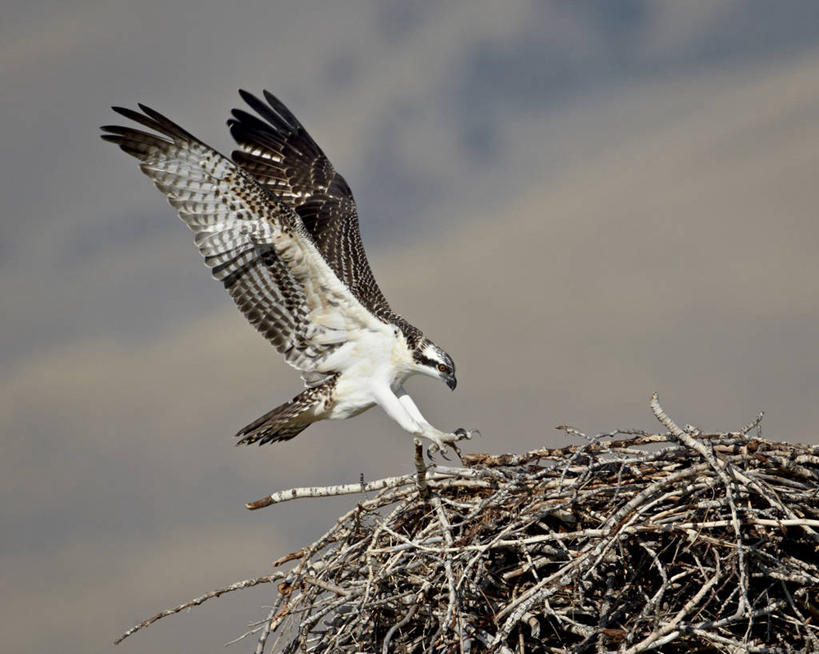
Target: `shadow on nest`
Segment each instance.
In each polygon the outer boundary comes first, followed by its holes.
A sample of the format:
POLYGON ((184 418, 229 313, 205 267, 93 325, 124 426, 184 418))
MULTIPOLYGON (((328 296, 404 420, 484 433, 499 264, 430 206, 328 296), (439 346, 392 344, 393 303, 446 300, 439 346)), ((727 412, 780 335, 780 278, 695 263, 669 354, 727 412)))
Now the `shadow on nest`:
POLYGON ((668 418, 653 395, 650 406, 667 431, 659 434, 623 429, 589 438, 568 426, 561 428, 584 441, 569 447, 503 455, 469 454, 459 467, 423 464, 418 446, 415 473, 364 484, 284 491, 249 505, 251 509, 292 499, 368 491, 377 492, 340 518, 321 539, 275 563, 294 567, 213 591, 131 628, 122 638, 164 616, 227 592, 263 583, 278 583, 278 592, 270 613, 247 633, 257 636, 256 652, 540 652, 774 652, 819 651, 819 448, 772 442, 759 434, 760 418, 735 433, 708 433, 680 428, 668 418))

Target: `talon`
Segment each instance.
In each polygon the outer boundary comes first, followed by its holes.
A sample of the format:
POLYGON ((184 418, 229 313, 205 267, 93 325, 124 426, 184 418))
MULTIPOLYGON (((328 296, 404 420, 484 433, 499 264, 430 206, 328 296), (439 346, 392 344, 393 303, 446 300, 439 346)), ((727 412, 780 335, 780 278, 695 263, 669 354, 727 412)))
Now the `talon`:
POLYGON ((451 461, 447 455, 446 451, 449 446, 455 449, 460 458, 460 453, 451 441, 447 438, 439 438, 434 440, 432 444, 427 449, 427 456, 431 461, 436 454, 442 456, 440 457, 447 461, 451 461))
POLYGON ((450 447, 455 453, 459 460, 463 461, 461 451, 457 444, 460 440, 467 440, 471 439, 473 432, 464 428, 457 428, 454 432, 431 436, 425 436, 433 442, 426 450, 427 457, 432 460, 434 455, 439 454, 445 461, 452 461, 446 452, 450 447))
POLYGON ((450 444, 450 445, 455 452, 461 462, 463 462, 462 455, 460 450, 455 443, 450 444))
POLYGON ((464 428, 457 428, 453 433, 456 437, 456 441, 465 440, 471 440, 475 436, 481 436, 480 431, 476 429, 468 430, 464 428))

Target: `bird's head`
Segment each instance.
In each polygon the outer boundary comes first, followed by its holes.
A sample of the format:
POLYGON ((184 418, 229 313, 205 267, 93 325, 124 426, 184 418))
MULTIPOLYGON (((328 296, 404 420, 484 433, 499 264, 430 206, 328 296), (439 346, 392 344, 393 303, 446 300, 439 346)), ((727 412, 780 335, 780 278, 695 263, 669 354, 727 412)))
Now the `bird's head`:
POLYGON ((414 371, 444 381, 451 390, 455 390, 457 383, 455 372, 455 365, 451 357, 443 350, 425 337, 413 351, 413 359, 414 371))

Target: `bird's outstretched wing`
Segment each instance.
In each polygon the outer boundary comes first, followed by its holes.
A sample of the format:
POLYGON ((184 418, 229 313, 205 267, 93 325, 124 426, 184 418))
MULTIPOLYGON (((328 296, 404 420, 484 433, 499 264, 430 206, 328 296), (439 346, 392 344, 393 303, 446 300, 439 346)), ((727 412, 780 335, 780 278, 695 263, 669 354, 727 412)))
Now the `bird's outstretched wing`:
POLYGON ((285 357, 288 363, 305 372, 329 372, 322 364, 333 350, 354 337, 357 330, 384 329, 385 325, 364 308, 339 279, 318 251, 299 216, 232 162, 153 109, 139 104, 142 113, 126 108, 114 107, 115 112, 157 133, 115 125, 103 127, 103 139, 115 143, 124 151, 140 160, 140 167, 178 211, 180 217, 195 234, 195 241, 214 277, 222 282, 243 314, 285 357))
POLYGON ((232 135, 240 148, 231 154, 234 161, 301 217, 316 246, 335 273, 366 308, 383 321, 396 323, 410 339, 416 330, 393 312, 374 278, 365 253, 360 233, 356 205, 350 188, 306 130, 281 101, 268 91, 264 91, 264 101, 245 91, 240 91, 241 96, 259 117, 235 108, 228 123, 232 135))

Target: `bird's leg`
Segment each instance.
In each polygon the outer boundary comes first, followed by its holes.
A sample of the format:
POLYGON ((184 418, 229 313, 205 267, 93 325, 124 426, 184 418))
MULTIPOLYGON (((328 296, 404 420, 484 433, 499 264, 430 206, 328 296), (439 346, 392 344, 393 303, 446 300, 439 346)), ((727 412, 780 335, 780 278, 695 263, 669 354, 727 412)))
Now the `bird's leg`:
POLYGON ((428 454, 433 454, 438 451, 444 459, 450 460, 446 454, 446 449, 450 446, 461 459, 461 453, 456 444, 461 439, 457 431, 449 434, 433 427, 422 414, 421 411, 407 392, 403 387, 398 389, 397 398, 402 405, 418 424, 424 427, 426 431, 425 437, 433 442, 428 450, 428 454))
POLYGON ((385 411, 391 417, 404 429, 416 437, 422 437, 433 442, 432 451, 445 451, 447 447, 451 447, 459 440, 456 434, 443 432, 430 425, 422 416, 404 389, 399 389, 399 398, 391 389, 387 387, 378 389, 374 392, 374 399, 385 411))
POLYGON ((470 440, 476 436, 481 436, 481 432, 477 429, 468 430, 464 428, 458 428, 450 434, 446 434, 447 437, 454 436, 454 440, 445 439, 444 444, 438 443, 436 440, 428 449, 428 454, 431 455, 439 452, 443 458, 448 460, 444 447, 448 447, 454 450, 459 459, 462 459, 460 448, 456 444, 463 440, 470 440))
POLYGON ((460 428, 451 433, 443 432, 433 427, 424 417, 410 396, 403 387, 399 387, 397 394, 398 400, 410 416, 425 429, 426 433, 420 434, 433 442, 428 450, 428 454, 433 454, 438 451, 443 458, 447 459, 445 452, 447 448, 452 448, 460 459, 461 454, 459 449, 456 444, 458 441, 471 438, 471 432, 460 428))
POLYGON ((421 413, 410 396, 403 387, 399 387, 396 395, 400 403, 411 417, 420 424, 433 430, 434 429, 421 413))

